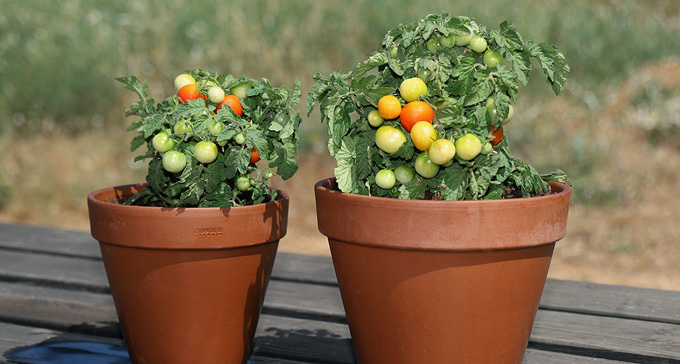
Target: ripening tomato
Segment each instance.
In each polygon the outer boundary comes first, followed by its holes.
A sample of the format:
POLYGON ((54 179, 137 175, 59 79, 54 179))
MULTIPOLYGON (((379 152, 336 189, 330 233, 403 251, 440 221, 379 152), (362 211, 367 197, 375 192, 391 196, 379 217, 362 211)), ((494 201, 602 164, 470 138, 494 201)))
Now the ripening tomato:
POLYGON ((424 121, 418 121, 413 127, 410 134, 413 143, 416 148, 421 151, 427 151, 435 140, 437 139, 437 133, 434 127, 430 122, 424 121))
POLYGON ((237 96, 233 95, 226 95, 222 101, 218 104, 217 103, 215 112, 220 109, 223 105, 228 105, 238 116, 242 116, 243 114, 243 109, 240 100, 237 96))
POLYGON ((177 90, 181 89, 184 86, 188 84, 196 84, 194 77, 189 74, 184 73, 186 74, 181 74, 176 77, 174 81, 174 84, 177 90))
POLYGON ((469 161, 473 159, 478 156, 481 152, 482 148, 482 144, 479 138, 473 134, 468 133, 455 141, 456 154, 460 159, 469 161))
POLYGON ((454 158, 456 151, 455 144, 448 139, 438 139, 431 145, 428 151, 428 155, 431 161, 436 164, 441 165, 445 165, 454 158))
POLYGON ((400 102, 396 96, 392 95, 387 95, 380 98, 378 102, 378 111, 380 116, 385 119, 389 120, 396 119, 400 114, 402 108, 400 102))
POLYGON ((502 140, 504 136, 503 127, 504 126, 499 126, 496 130, 492 125, 490 128, 490 134, 493 138, 490 142, 491 145, 494 146, 498 145, 502 140))
POLYGON ((250 163, 254 163, 258 162, 261 158, 260 158, 259 154, 255 148, 252 148, 250 158, 250 163))
POLYGON ((224 91, 221 87, 217 86, 212 86, 208 91, 208 96, 210 100, 214 103, 219 103, 223 100, 225 96, 225 92, 224 91))
POLYGON ((386 153, 391 154, 397 152, 400 148, 406 141, 406 137, 401 130, 391 126, 387 125, 383 125, 376 131, 375 140, 377 146, 386 153))
POLYGON ((178 95, 181 101, 181 102, 185 103, 189 100, 197 99, 202 96, 199 95, 196 84, 186 84, 186 85, 180 88, 178 92, 178 95))
POLYGON ((400 121, 402 125, 407 132, 410 132, 412 127, 418 122, 423 121, 432 122, 434 115, 434 111, 432 107, 427 103, 423 101, 414 101, 406 104, 401 111, 400 116, 400 121))
POLYGON ((407 102, 411 102, 416 100, 420 97, 426 95, 428 90, 426 83, 421 79, 417 77, 413 77, 408 79, 403 80, 399 87, 399 92, 403 99, 407 102))

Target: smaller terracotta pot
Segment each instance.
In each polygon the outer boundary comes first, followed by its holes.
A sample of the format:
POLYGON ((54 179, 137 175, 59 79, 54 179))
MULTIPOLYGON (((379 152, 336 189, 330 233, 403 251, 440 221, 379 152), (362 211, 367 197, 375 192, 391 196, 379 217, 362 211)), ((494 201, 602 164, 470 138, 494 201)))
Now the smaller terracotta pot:
POLYGON ((95 191, 88 196, 88 203, 92 236, 99 241, 105 268, 129 353, 134 364, 245 363, 248 356, 275 258, 279 239, 286 234, 289 195, 279 190, 277 201, 251 206, 228 208, 171 208, 128 206, 112 203, 124 199, 147 185, 129 185, 95 191))
POLYGON ((555 243, 565 235, 570 193, 568 186, 552 182, 553 194, 541 197, 482 201, 437 201, 403 200, 363 196, 337 191, 334 179, 327 179, 315 184, 319 230, 328 237, 339 286, 358 362, 362 364, 418 364, 423 363, 520 364, 524 356, 546 278, 555 243))

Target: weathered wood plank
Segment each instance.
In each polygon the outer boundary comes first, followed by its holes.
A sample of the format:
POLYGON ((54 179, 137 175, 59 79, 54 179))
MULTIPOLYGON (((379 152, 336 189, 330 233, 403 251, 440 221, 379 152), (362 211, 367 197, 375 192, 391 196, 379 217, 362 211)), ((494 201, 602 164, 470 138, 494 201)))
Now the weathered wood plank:
POLYGON ((269 285, 265 299, 264 306, 264 312, 302 318, 308 318, 325 321, 346 323, 345 315, 339 291, 337 287, 313 284, 305 284, 293 282, 272 280, 269 285))
POLYGON ((580 282, 556 280, 549 280, 545 287, 541 302, 541 307, 546 309, 559 310, 627 318, 641 319, 646 320, 680 324, 680 291, 670 291, 580 282))
POLYGON ((108 291, 108 283, 102 261, 65 256, 59 256, 16 251, 1 251, 0 256, 0 279, 43 282, 58 285, 72 286, 99 292, 108 291))
POLYGON ((279 252, 273 269, 272 276, 277 279, 299 282, 316 283, 337 286, 337 280, 331 259, 327 257, 316 256, 279 252))
POLYGON ((640 363, 680 363, 680 325, 593 315, 575 314, 571 313, 545 310, 539 310, 532 332, 530 340, 532 346, 546 350, 576 353, 610 359, 640 363))
POLYGON ((16 249, 39 252, 43 252, 96 259, 101 257, 98 243, 93 239, 89 233, 72 231, 50 228, 23 225, 0 223, 0 247, 16 249))

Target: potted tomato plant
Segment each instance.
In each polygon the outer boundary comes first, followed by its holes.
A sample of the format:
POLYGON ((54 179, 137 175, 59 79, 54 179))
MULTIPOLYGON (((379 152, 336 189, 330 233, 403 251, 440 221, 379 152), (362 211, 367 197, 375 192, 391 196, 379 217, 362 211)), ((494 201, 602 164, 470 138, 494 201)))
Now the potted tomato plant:
POLYGON ((307 101, 308 115, 317 104, 329 133, 328 149, 336 160, 335 177, 318 182, 315 187, 319 230, 328 238, 341 294, 359 363, 522 363, 555 244, 565 233, 570 191, 565 174, 558 170, 545 176, 511 154, 503 129, 511 124, 520 85, 528 82, 533 58, 544 72, 556 96, 560 96, 569 66, 556 47, 523 39, 514 25, 504 21, 498 29, 488 29, 471 18, 443 13, 389 30, 379 48, 348 73, 317 74, 307 101))
POLYGON ((284 179, 290 178, 297 170, 295 158, 298 142, 299 113, 291 108, 301 100, 300 83, 297 79, 292 90, 273 86, 265 79, 257 80, 199 70, 192 70, 175 78, 177 93, 156 104, 149 94, 147 84, 132 76, 117 79, 141 98, 126 110, 126 115, 139 117, 128 128, 138 132, 131 144, 132 152, 145 145, 147 151, 136 159, 149 159, 146 183, 108 188, 90 193, 88 200, 92 236, 99 241, 104 264, 126 343, 133 363, 244 363, 248 356, 279 242, 286 232, 289 200, 287 193, 271 188, 269 180, 276 172, 284 179))

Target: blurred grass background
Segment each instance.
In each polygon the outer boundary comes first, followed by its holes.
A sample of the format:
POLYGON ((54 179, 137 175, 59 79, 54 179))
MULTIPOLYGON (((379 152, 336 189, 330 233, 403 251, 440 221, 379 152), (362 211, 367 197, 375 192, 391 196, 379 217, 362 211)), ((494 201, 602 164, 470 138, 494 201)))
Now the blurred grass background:
MULTIPOLYGON (((505 19, 516 24, 524 38, 554 44, 564 53, 572 69, 562 98, 555 99, 540 73, 532 74, 532 82, 520 92, 514 120, 506 129, 513 151, 544 172, 560 167, 568 173, 575 185, 568 235, 558 248, 550 275, 554 277, 675 289, 680 289, 680 236, 678 199, 674 196, 680 162, 680 3, 675 0, 640 1, 630 0, 461 1, 347 0, 342 2, 301 0, 178 1, 174 0, 87 1, 0 0, 0 221, 88 230, 85 196, 94 189, 144 180, 144 164, 132 162, 124 110, 135 98, 113 78, 133 74, 149 82, 152 96, 159 100, 174 92, 172 79, 186 69, 200 68, 255 78, 266 77, 274 84, 291 87, 296 77, 301 78, 305 95, 311 86, 315 72, 347 71, 377 47, 386 31, 401 23, 410 22, 440 11, 469 16, 493 29, 505 19)), ((334 163, 325 154, 326 133, 315 114, 304 119, 300 172, 291 180, 279 183, 293 196, 289 234, 282 244, 282 250, 327 254, 323 237, 316 231, 312 183, 331 174, 334 163)))

